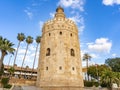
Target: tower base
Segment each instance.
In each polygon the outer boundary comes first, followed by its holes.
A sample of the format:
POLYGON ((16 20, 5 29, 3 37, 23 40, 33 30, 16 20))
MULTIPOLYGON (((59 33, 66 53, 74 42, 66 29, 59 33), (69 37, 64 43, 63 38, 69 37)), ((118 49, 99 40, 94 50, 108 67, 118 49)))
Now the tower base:
POLYGON ((46 87, 42 88, 39 88, 39 90, 84 90, 84 88, 78 87, 46 87))

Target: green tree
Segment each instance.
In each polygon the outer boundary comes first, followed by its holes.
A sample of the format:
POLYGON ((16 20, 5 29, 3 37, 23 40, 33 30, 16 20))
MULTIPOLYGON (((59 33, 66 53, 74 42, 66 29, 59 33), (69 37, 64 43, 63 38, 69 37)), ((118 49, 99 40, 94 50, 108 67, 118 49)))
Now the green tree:
POLYGON ((116 72, 120 72, 120 58, 109 58, 105 60, 105 64, 111 67, 112 69, 112 71, 116 72))
POLYGON ((106 65, 96 65, 98 64, 91 66, 88 67, 88 74, 92 77, 98 80, 99 78, 100 76, 101 78, 102 72, 102 71, 107 70, 112 70, 106 65))
POLYGON ((10 67, 9 71, 8 69, 9 75, 10 79, 11 78, 15 71, 14 67, 10 67))
POLYGON ((24 33, 18 33, 18 34, 17 38, 19 42, 18 43, 17 49, 15 55, 13 66, 13 68, 16 62, 16 59, 19 47, 20 47, 20 43, 25 40, 25 36, 24 33))
POLYGON ((101 83, 105 83, 106 84, 109 89, 110 87, 110 90, 112 90, 112 85, 113 83, 117 83, 119 81, 117 77, 116 78, 116 73, 110 70, 104 70, 102 73, 100 80, 101 80, 101 83))
MULTIPOLYGON (((88 71, 89 64, 88 66, 88 64, 92 57, 87 53, 86 52, 83 56, 83 60, 86 61, 86 66, 88 71)), ((89 76, 87 72, 87 78, 89 82, 89 76)))
POLYGON ((33 42, 33 37, 29 36, 26 38, 26 41, 27 45, 25 53, 22 64, 21 68, 21 72, 22 70, 26 56, 28 50, 28 46, 33 42))
MULTIPOLYGON (((34 68, 36 57, 39 44, 41 41, 41 36, 37 36, 36 39, 37 46, 36 47, 35 55, 33 65, 32 70, 33 72, 34 68)), ((32 77, 32 72, 31 75, 32 77)))
POLYGON ((98 75, 97 77, 98 70, 97 66, 93 65, 94 66, 89 66, 87 72, 90 76, 96 79, 97 79, 98 75))
POLYGON ((0 35, 0 49, 1 53, 0 64, 0 72, 2 67, 2 66, 5 55, 7 55, 9 53, 13 54, 15 50, 13 47, 14 44, 8 40, 4 38, 4 40, 0 35))
POLYGON ((116 77, 117 77, 118 80, 117 85, 120 86, 120 72, 114 72, 116 77))
POLYGON ((1 80, 1 76, 4 74, 4 66, 3 63, 0 71, 0 78, 1 80))

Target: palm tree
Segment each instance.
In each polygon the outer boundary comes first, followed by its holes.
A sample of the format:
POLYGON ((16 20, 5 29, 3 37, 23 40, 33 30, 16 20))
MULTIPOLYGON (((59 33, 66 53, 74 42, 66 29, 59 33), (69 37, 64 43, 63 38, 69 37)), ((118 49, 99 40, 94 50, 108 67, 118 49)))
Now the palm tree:
POLYGON ((17 55, 19 47, 21 42, 25 40, 25 35, 22 33, 18 33, 18 34, 17 38, 19 42, 18 43, 17 49, 15 55, 13 66, 14 67, 16 60, 17 55))
POLYGON ((0 49, 1 53, 0 64, 0 72, 1 70, 1 69, 5 55, 9 54, 7 53, 12 53, 13 54, 15 50, 15 49, 11 47, 14 45, 14 44, 10 42, 10 41, 5 38, 3 39, 0 35, 0 49))
POLYGON ((3 40, 2 36, 0 36, 0 45, 1 45, 3 40))
MULTIPOLYGON (((92 57, 87 53, 86 52, 83 56, 83 60, 86 61, 86 66, 88 71, 89 64, 88 66, 88 63, 92 57)), ((89 82, 89 76, 87 72, 87 78, 89 82)))
POLYGON ((103 71, 100 79, 101 81, 101 82, 106 84, 109 89, 110 87, 110 90, 112 90, 112 84, 115 83, 119 82, 119 80, 116 76, 115 73, 116 75, 116 73, 110 70, 106 70, 108 69, 104 70, 103 71))
MULTIPOLYGON (((39 44, 41 41, 41 36, 37 36, 36 41, 37 44, 35 54, 33 65, 32 70, 33 72, 34 68, 36 57, 39 44)), ((32 72, 31 75, 32 77, 32 72)))
POLYGON ((120 72, 114 72, 116 77, 118 80, 117 84, 119 88, 120 86, 120 72))
POLYGON ((33 41, 33 37, 29 36, 26 38, 27 45, 25 53, 22 64, 21 69, 21 73, 22 71, 23 65, 25 60, 28 48, 29 44, 31 44, 33 41))

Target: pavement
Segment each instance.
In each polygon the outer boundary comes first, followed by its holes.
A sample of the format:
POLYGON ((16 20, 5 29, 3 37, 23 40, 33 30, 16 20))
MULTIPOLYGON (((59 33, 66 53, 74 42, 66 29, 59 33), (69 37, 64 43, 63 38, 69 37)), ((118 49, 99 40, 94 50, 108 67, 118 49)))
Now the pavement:
POLYGON ((41 90, 41 89, 34 86, 22 86, 22 90, 41 90))
MULTIPOLYGON (((109 90, 106 88, 93 88, 95 87, 89 88, 68 88, 70 87, 66 88, 48 88, 50 87, 46 88, 39 88, 35 86, 16 86, 11 90, 109 90)), ((120 90, 120 89, 111 89, 114 90, 120 90)))
MULTIPOLYGON (((14 86, 12 90, 23 90, 21 86, 14 86)), ((28 88, 28 90, 29 90, 29 89, 28 88)))

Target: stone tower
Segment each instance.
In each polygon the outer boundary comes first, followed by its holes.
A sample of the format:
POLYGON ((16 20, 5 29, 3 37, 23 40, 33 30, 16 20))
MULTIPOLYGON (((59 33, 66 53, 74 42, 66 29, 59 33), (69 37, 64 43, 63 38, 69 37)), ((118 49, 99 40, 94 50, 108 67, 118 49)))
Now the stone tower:
POLYGON ((40 50, 40 55, 38 67, 38 71, 37 82, 36 81, 37 86, 42 87, 65 87, 69 86, 74 87, 83 87, 82 69, 80 51, 80 47, 78 35, 78 31, 77 27, 73 21, 65 17, 64 10, 63 8, 59 6, 56 10, 56 13, 53 19, 46 22, 43 26, 42 30, 42 34, 40 50))

